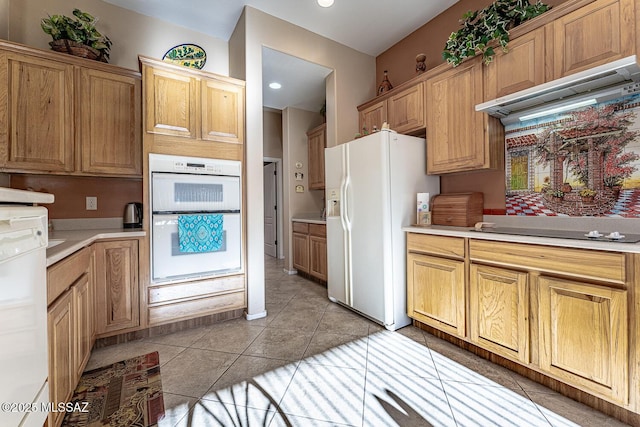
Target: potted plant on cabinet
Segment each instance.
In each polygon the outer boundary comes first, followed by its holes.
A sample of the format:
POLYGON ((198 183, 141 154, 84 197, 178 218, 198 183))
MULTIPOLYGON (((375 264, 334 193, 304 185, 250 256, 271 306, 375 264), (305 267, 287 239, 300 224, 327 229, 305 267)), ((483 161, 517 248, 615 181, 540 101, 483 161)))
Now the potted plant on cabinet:
POLYGON ((579 194, 582 199, 583 202, 588 203, 592 203, 597 192, 594 190, 587 188, 586 188, 579 191, 579 194))
POLYGON ((41 20, 41 27, 45 33, 51 35, 53 41, 49 43, 53 50, 91 59, 107 62, 109 57, 110 49, 112 44, 110 39, 99 32, 95 26, 97 19, 90 14, 82 11, 77 8, 73 10, 74 19, 63 15, 56 15, 50 16, 41 20))
POLYGON ((490 63, 495 53, 494 48, 498 44, 505 52, 509 41, 509 30, 549 10, 550 6, 538 1, 532 5, 529 0, 496 0, 484 9, 474 12, 470 11, 463 15, 461 22, 462 28, 449 36, 442 55, 445 60, 454 67, 460 64, 467 58, 482 54, 485 64, 490 63))

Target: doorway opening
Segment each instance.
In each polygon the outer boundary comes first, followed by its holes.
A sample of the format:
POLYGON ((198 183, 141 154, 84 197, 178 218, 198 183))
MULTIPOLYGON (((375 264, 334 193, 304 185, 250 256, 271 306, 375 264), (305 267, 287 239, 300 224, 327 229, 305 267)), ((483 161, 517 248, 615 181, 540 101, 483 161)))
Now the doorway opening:
POLYGON ((284 258, 283 238, 282 179, 282 159, 265 157, 263 165, 264 205, 264 253, 268 256, 280 259, 284 258))

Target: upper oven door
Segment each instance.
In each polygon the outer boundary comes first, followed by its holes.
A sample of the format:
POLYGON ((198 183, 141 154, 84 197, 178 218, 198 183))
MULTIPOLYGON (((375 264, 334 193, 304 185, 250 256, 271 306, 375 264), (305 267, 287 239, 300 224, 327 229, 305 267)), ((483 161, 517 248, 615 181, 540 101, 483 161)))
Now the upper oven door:
POLYGON ((152 177, 152 213, 187 212, 239 212, 241 201, 240 177, 228 176, 153 172, 152 177))

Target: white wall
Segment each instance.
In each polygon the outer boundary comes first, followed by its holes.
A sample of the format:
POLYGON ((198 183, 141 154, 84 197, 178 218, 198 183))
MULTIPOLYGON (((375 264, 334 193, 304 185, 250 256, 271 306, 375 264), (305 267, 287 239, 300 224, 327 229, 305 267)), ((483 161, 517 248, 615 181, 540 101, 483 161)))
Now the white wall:
POLYGON ((160 59, 171 47, 185 43, 193 43, 203 47, 207 54, 207 61, 203 70, 227 76, 229 72, 228 59, 228 42, 195 31, 118 7, 100 0, 75 0, 71 3, 67 0, 0 0, 0 12, 6 10, 6 4, 9 5, 9 17, 8 32, 2 33, 6 14, 0 14, 0 37, 16 42, 43 49, 49 49, 50 36, 44 33, 40 26, 40 20, 48 15, 60 14, 71 16, 74 8, 78 8, 98 18, 97 29, 113 41, 109 63, 131 69, 139 70, 138 54, 160 59))
POLYGON ((294 270, 292 259, 291 226, 290 219, 296 215, 305 214, 314 214, 319 218, 323 207, 322 199, 325 192, 316 190, 309 190, 308 179, 308 144, 306 132, 321 124, 321 116, 316 112, 311 112, 293 108, 286 108, 283 112, 283 150, 284 154, 283 165, 283 210, 285 214, 283 228, 284 265, 286 270, 290 271, 294 270), (304 176, 302 181, 296 181, 294 176, 295 172, 301 172, 304 176), (295 189, 296 185, 301 185, 305 188, 303 193, 297 193, 295 189), (298 169, 296 163, 302 164, 302 168, 298 169))
POLYGON ((283 159, 283 136, 282 111, 269 108, 265 108, 263 114, 263 147, 264 151, 263 156, 266 157, 283 159))
POLYGON ((10 16, 9 9, 9 0, 0 0, 0 39, 8 39, 9 31, 9 20, 10 16))
POLYGON ((250 7, 246 7, 229 44, 230 62, 229 69, 230 76, 246 80, 246 142, 245 146, 247 197, 247 250, 248 318, 266 315, 264 299, 264 255, 263 206, 262 195, 263 187, 262 162, 263 157, 262 70, 262 49, 265 46, 335 70, 327 80, 327 146, 350 140, 357 131, 358 123, 357 106, 375 94, 375 58, 364 54, 250 7))

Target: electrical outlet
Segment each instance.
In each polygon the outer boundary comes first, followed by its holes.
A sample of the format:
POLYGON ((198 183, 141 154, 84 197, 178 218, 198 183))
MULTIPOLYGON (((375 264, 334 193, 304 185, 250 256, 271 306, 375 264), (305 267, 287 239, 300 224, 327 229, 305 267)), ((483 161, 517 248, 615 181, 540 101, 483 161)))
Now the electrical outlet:
POLYGON ((97 197, 87 196, 86 199, 86 210, 97 210, 97 197))

